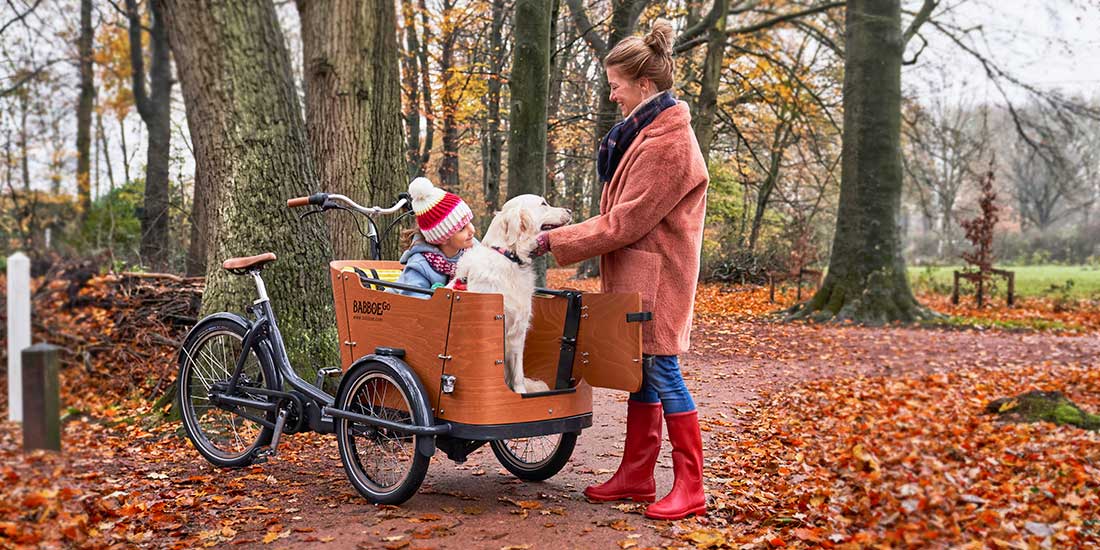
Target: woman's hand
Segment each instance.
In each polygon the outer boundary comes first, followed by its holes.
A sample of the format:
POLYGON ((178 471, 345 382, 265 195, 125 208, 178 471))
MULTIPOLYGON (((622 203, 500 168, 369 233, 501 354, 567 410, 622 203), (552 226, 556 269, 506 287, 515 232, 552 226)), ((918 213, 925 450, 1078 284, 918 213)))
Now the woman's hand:
POLYGON ((544 231, 538 234, 536 238, 536 247, 531 253, 531 257, 538 257, 544 255, 550 251, 550 243, 548 233, 544 231))

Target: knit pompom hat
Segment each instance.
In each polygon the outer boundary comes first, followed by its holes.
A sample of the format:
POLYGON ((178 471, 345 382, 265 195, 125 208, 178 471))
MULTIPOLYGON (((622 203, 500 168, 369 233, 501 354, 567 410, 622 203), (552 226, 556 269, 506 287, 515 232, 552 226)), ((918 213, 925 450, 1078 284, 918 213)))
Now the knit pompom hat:
POLYGON ((456 195, 434 186, 427 178, 417 177, 409 184, 409 191, 418 226, 426 241, 432 244, 441 244, 467 225, 473 218, 473 212, 466 203, 456 195))

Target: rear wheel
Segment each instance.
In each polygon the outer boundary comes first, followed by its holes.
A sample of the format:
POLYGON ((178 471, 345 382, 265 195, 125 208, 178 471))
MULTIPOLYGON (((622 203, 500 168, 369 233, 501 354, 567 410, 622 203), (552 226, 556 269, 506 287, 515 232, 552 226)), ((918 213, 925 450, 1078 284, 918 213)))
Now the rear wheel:
MULTIPOLYGON (((350 482, 369 502, 383 504, 400 504, 412 497, 419 488, 426 474, 430 458, 417 451, 419 437, 410 433, 378 427, 337 417, 334 426, 341 459, 350 482)), ((346 411, 407 425, 427 425, 430 415, 413 404, 426 401, 413 399, 412 392, 421 390, 399 375, 392 366, 380 362, 369 362, 358 366, 348 373, 335 403, 335 407, 346 411)))
POLYGON ((518 478, 529 481, 543 481, 557 474, 569 460, 574 449, 578 434, 577 432, 491 441, 490 445, 499 462, 509 471, 518 478))
MULTIPOLYGON (((274 431, 252 419, 264 419, 274 422, 274 413, 247 407, 221 408, 211 401, 210 394, 214 386, 227 387, 241 353, 246 327, 228 319, 213 319, 192 332, 182 347, 179 360, 178 391, 178 404, 186 435, 204 458, 218 467, 242 467, 253 463, 255 450, 270 443, 274 431)), ((266 397, 248 392, 250 388, 277 389, 272 362, 268 354, 255 348, 248 353, 234 396, 264 401, 266 397)))

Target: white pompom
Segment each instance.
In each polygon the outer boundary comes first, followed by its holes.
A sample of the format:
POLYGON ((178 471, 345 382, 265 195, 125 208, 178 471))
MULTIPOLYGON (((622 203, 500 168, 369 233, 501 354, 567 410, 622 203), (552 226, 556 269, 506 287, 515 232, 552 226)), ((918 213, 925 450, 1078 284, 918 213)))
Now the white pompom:
POLYGON ((436 188, 431 181, 424 177, 418 177, 410 182, 408 190, 410 196, 414 201, 427 200, 436 188))

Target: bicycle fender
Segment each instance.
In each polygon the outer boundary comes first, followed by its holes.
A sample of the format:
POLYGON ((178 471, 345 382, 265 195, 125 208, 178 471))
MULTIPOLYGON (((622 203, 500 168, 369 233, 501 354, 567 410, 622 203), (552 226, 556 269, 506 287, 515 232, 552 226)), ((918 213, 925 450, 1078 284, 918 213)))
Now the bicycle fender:
MULTIPOLYGON (((368 354, 354 361, 346 370, 350 371, 360 364, 370 362, 378 362, 390 366, 405 383, 409 387, 413 389, 410 396, 411 401, 410 406, 420 411, 424 420, 420 425, 431 426, 434 420, 425 389, 418 377, 404 361, 397 357, 384 355, 368 354)), ((434 455, 436 447, 434 437, 417 437, 417 451, 425 456, 430 457, 434 455)), ((343 385, 347 382, 347 377, 343 377, 337 395, 343 394, 343 385)))
POLYGON ((251 322, 240 315, 228 312, 219 312, 207 316, 198 321, 189 331, 183 341, 184 347, 192 340, 192 338, 208 325, 217 320, 225 320, 238 325, 247 331, 251 328, 251 322))
MULTIPOLYGON (((199 334, 203 328, 216 320, 224 320, 236 324, 242 328, 247 332, 253 328, 253 323, 246 318, 238 314, 230 312, 219 312, 207 316, 198 321, 190 330, 184 339, 179 352, 177 352, 177 363, 180 359, 179 355, 195 335, 199 334)), ((265 347, 269 357, 273 357, 273 353, 267 340, 263 339, 256 343, 265 347)), ((282 387, 282 382, 278 367, 274 373, 277 378, 276 382, 278 386, 282 387)))

